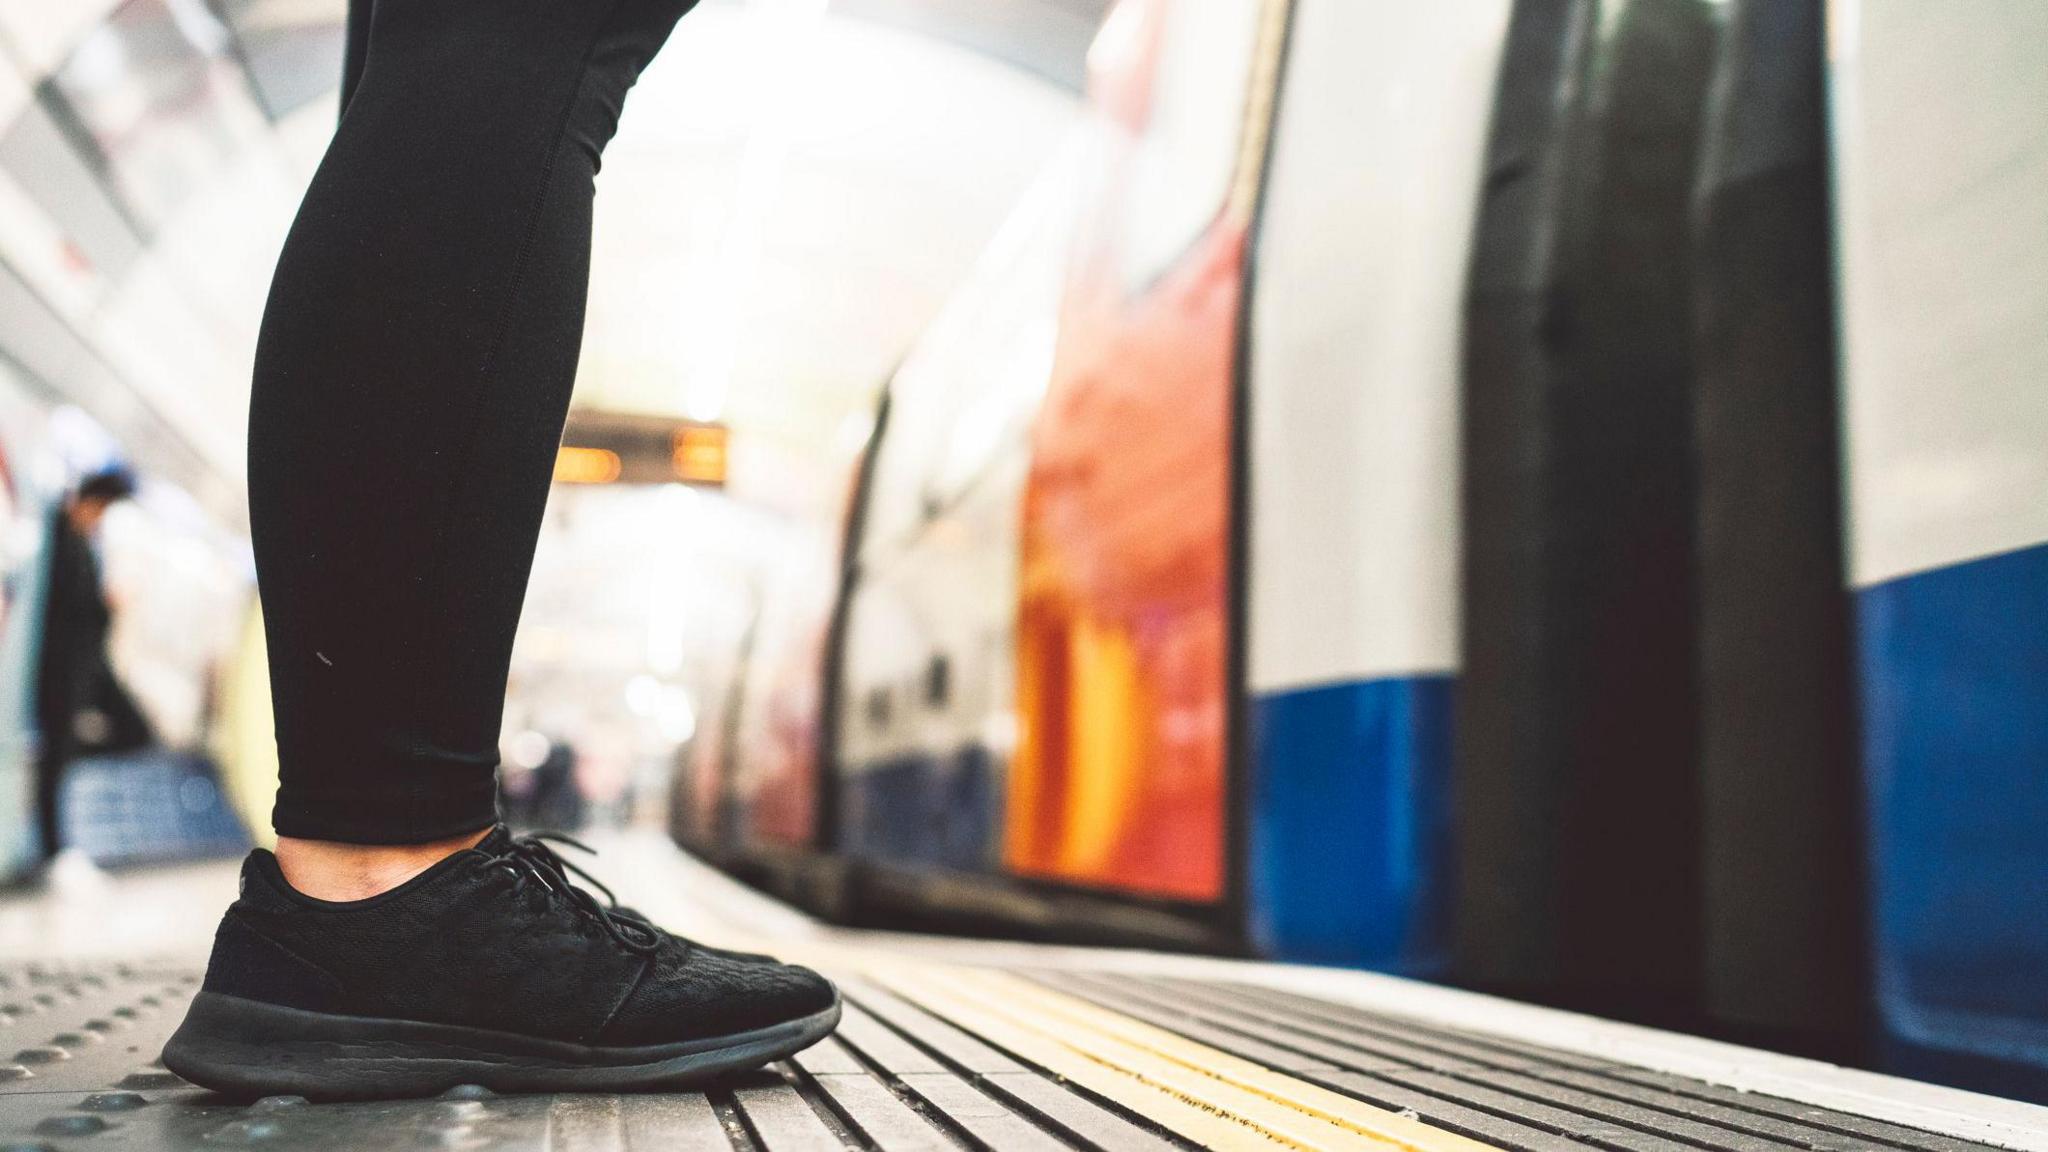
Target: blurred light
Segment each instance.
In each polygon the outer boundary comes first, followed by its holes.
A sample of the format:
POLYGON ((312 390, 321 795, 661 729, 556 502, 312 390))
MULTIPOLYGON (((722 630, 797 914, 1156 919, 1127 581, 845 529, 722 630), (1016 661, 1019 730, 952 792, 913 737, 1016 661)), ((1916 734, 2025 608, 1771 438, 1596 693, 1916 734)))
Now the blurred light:
POLYGON ((664 737, 676 743, 682 743, 692 738, 696 730, 696 719, 694 707, 689 694, 683 688, 675 687, 665 693, 658 721, 664 737))
POLYGON ((581 484, 603 484, 617 481, 622 471, 622 461, 618 454, 609 450, 582 447, 562 446, 558 451, 553 478, 556 483, 581 484))
POLYGON ((683 405, 684 414, 692 419, 703 421, 715 421, 724 414, 726 396, 730 389, 731 365, 738 355, 729 338, 720 345, 720 363, 718 369, 702 371, 689 387, 683 405))
POLYGON ((700 507, 700 496, 695 490, 681 483, 673 483, 662 486, 661 490, 664 500, 672 506, 671 511, 674 515, 687 516, 696 513, 700 507))
POLYGON ((687 483, 714 485, 724 485, 727 473, 729 432, 725 427, 717 425, 696 425, 678 429, 673 437, 672 466, 677 478, 687 483))
POLYGON ((100 27, 85 37, 78 45, 65 65, 65 71, 78 83, 96 88, 112 88, 130 74, 131 68, 126 47, 118 36, 100 27))
POLYGON ((667 594, 655 598, 646 639, 646 656, 648 664, 655 672, 665 676, 674 676, 681 672, 686 658, 687 638, 686 618, 687 611, 681 590, 670 590, 667 594))
POLYGON ((663 687, 657 679, 648 675, 640 675, 632 678, 626 686, 625 697, 629 711, 638 716, 647 717, 655 715, 662 705, 663 687))
POLYGON ((519 768, 535 769, 545 761, 552 747, 552 742, 546 735, 534 730, 525 730, 514 736, 508 749, 508 759, 519 768))

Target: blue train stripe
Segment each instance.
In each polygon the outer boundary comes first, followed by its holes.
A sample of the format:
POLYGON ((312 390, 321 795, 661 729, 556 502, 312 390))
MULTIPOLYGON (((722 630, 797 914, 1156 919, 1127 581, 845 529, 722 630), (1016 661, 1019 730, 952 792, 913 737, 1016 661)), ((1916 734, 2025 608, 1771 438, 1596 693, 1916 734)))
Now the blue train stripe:
POLYGON ((1344 683, 1254 697, 1251 712, 1253 753, 1247 887, 1249 931, 1262 954, 1280 959, 1353 965, 1427 977, 1443 969, 1447 949, 1450 849, 1451 676, 1425 676, 1344 683))
POLYGON ((1888 1039, 1907 1060, 1950 1054, 2023 1062, 2048 1072, 2048 544, 1900 578, 1858 594, 1875 915, 1878 1006, 1888 1039))

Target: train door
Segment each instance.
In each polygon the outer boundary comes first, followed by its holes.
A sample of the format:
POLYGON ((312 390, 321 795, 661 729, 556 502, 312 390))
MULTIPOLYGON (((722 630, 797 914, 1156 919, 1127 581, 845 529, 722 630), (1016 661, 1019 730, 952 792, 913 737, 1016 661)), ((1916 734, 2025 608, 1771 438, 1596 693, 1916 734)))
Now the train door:
POLYGON ((1700 133, 1722 11, 1704 0, 1521 0, 1510 25, 1474 246, 1463 342, 1463 620, 1454 779, 1458 865, 1456 958, 1459 978, 1505 993, 1677 1024, 1697 1010, 1701 937, 1695 616, 1691 215, 1700 133))
POLYGON ((1448 924, 1451 704, 1458 658, 1458 425, 1462 302, 1485 144, 1510 4, 1504 0, 1446 5, 1340 0, 1296 0, 1254 253, 1247 369, 1247 677, 1251 703, 1248 911, 1252 938, 1262 953, 1426 973, 1440 968, 1448 924))
POLYGON ((1834 278, 1826 119, 1823 5, 1817 0, 1740 0, 1730 5, 1708 109, 1694 203, 1699 692, 1703 914, 1703 1007, 1717 1030, 1744 1040, 1838 1060, 1865 1056, 1867 1000, 1865 906, 1847 595, 1844 590, 1834 278))
POLYGON ((1230 677, 1234 388, 1246 234, 1260 177, 1286 6, 1273 0, 1126 0, 1112 10, 1090 57, 1093 170, 1068 277, 1051 382, 1033 434, 1023 513, 1016 663, 1018 746, 1008 779, 1002 857, 1010 872, 1034 879, 1205 906, 1231 900, 1227 803, 1235 688, 1230 677))
POLYGON ((861 486, 839 637, 833 651, 836 698, 830 758, 836 781, 836 848, 851 859, 919 878, 933 873, 993 875, 998 872, 1002 792, 1015 744, 1014 653, 1020 505, 1029 453, 1028 437, 1051 372, 1060 291, 1083 156, 1070 145, 1031 188, 891 381, 886 415, 861 486))
POLYGON ((2048 6, 2026 0, 1865 0, 1830 6, 1830 87, 1835 155, 1845 388, 1850 586, 1855 600, 1870 828, 1877 1007, 1903 1069, 1929 1075, 1972 1073, 1975 1086, 2037 1096, 2048 1091, 2048 755, 2048 351, 2048 6))

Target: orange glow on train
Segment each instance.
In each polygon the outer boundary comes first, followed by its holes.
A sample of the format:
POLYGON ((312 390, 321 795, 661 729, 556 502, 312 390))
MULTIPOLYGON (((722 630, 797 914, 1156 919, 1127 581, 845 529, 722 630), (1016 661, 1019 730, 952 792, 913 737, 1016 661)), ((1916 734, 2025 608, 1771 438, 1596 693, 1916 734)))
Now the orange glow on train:
POLYGON ((1052 381, 1032 437, 1032 462, 1024 498, 1016 665, 1019 743, 1009 774, 1003 852, 1007 868, 1039 877, 1186 901, 1213 901, 1223 896, 1228 725, 1229 562, 1234 346, 1244 266, 1244 225, 1224 212, 1151 282, 1132 291, 1125 274, 1132 130, 1144 115, 1142 92, 1157 54, 1158 4, 1120 7, 1118 52, 1092 58, 1091 90, 1107 152, 1098 200, 1087 213, 1067 286, 1052 381))

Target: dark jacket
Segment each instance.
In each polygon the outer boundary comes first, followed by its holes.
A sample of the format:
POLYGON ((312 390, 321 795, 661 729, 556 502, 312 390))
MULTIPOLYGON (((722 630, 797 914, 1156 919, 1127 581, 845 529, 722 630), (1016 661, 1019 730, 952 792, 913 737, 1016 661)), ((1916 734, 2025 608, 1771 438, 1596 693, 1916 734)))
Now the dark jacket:
POLYGON ((48 550, 49 564, 44 609, 44 627, 39 657, 36 715, 47 759, 62 760, 84 752, 131 749, 149 742, 149 725, 115 675, 107 652, 112 615, 104 594, 98 557, 90 541, 76 531, 61 505, 52 513, 48 550), (99 711, 107 722, 100 737, 86 744, 78 740, 76 718, 86 711, 99 711))

